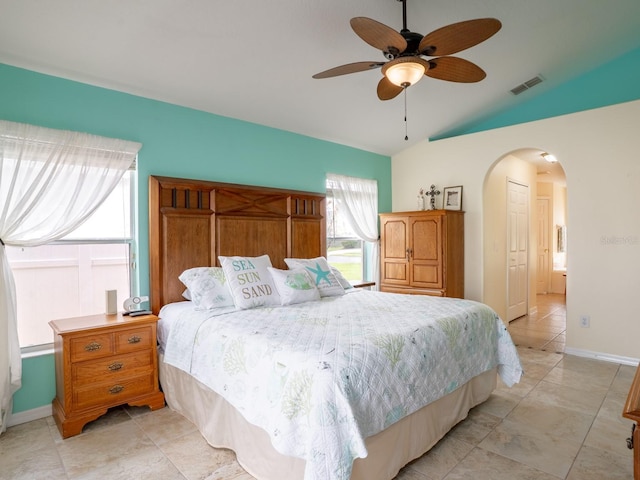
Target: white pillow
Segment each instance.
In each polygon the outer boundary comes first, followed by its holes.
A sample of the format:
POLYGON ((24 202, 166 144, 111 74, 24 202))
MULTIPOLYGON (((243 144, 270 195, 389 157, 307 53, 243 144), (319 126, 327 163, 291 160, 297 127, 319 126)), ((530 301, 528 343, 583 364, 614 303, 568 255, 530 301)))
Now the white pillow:
POLYGON ((349 289, 354 288, 352 284, 346 279, 338 269, 330 265, 331 272, 333 273, 341 285, 345 290, 349 289))
POLYGON ((197 309, 209 309, 234 305, 234 300, 223 270, 219 267, 196 267, 184 271, 179 277, 180 281, 187 287, 187 291, 191 300, 195 304, 197 309))
POLYGON ((313 259, 285 258, 285 262, 290 269, 302 267, 306 269, 311 275, 320 293, 321 297, 344 295, 344 289, 336 277, 331 271, 331 269, 327 262, 325 257, 318 257, 313 259))
POLYGON ((269 256, 264 255, 259 257, 250 257, 236 256, 228 257, 222 256, 218 257, 230 286, 236 308, 245 309, 271 305, 280 305, 280 298, 268 268, 272 266, 269 256))
POLYGON ((274 268, 268 268, 273 279, 280 297, 281 305, 287 305, 312 301, 320 299, 320 294, 313 280, 307 270, 303 268, 299 268, 287 270, 282 270, 274 268))

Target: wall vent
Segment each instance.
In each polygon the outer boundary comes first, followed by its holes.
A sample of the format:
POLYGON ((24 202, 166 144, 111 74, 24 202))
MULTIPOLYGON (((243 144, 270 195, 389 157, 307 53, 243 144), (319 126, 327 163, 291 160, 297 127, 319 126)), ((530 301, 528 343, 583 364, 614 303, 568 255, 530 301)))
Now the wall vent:
POLYGON ((541 75, 537 75, 537 76, 517 86, 510 90, 513 95, 518 95, 523 92, 541 83, 545 79, 541 75))

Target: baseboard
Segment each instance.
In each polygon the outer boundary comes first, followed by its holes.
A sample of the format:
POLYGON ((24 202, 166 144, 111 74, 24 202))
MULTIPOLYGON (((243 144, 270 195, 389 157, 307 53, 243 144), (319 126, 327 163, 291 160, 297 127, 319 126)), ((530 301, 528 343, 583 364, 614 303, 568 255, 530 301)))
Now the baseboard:
POLYGON ((28 422, 42 418, 45 418, 52 415, 52 408, 51 404, 43 406, 37 408, 20 412, 9 415, 7 422, 7 426, 10 427, 28 422))
POLYGON ((529 309, 529 313, 527 313, 531 316, 536 315, 538 310, 537 306, 533 306, 533 307, 529 309))
POLYGON ((636 367, 640 363, 640 359, 636 358, 622 356, 604 353, 566 347, 564 352, 567 354, 599 360, 620 364, 632 366, 636 367))

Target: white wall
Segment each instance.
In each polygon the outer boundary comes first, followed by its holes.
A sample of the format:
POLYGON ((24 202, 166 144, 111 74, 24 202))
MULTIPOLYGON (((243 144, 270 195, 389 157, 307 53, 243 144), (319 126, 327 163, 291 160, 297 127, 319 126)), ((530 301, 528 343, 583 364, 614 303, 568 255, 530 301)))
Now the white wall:
POLYGON ((536 148, 554 153, 560 160, 567 176, 567 238, 568 242, 567 313, 567 349, 582 350, 632 358, 640 357, 637 341, 640 337, 640 318, 634 300, 640 293, 640 136, 640 100, 594 110, 433 142, 424 141, 392 157, 392 211, 411 210, 415 208, 415 197, 419 189, 433 183, 440 187, 463 184, 465 219, 465 290, 467 298, 483 300, 488 287, 483 280, 484 264, 483 216, 492 213, 483 211, 483 185, 492 165, 507 153, 523 148, 536 148), (580 315, 590 315, 591 328, 579 328, 580 315))

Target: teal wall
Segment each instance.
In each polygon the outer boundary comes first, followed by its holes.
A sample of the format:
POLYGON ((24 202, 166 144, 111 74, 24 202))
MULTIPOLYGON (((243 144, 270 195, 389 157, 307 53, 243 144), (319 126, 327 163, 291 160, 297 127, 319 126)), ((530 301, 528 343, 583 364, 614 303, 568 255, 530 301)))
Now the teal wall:
POLYGON ((476 122, 451 130, 430 140, 435 140, 503 127, 562 115, 640 99, 640 48, 637 48, 576 78, 548 91, 537 94, 538 86, 517 96, 518 103, 476 122))
MULTIPOLYGON (((59 129, 79 131, 143 143, 138 158, 139 186, 138 223, 139 232, 138 263, 139 294, 147 294, 149 289, 148 240, 148 175, 158 175, 200 179, 320 192, 325 192, 325 176, 329 172, 378 180, 380 211, 391 211, 391 161, 390 157, 283 131, 97 87, 70 81, 0 64, 0 119, 59 129)), ((49 404, 55 394, 53 357, 48 355, 23 360, 23 387, 14 398, 14 413, 49 404)))
POLYGON ((13 399, 14 403, 13 412, 25 411, 37 408, 50 403, 55 395, 55 382, 54 359, 53 353, 52 354, 30 357, 23 360, 23 365, 22 388, 16 392, 13 399))

